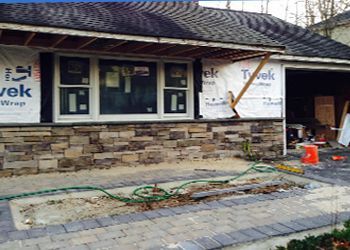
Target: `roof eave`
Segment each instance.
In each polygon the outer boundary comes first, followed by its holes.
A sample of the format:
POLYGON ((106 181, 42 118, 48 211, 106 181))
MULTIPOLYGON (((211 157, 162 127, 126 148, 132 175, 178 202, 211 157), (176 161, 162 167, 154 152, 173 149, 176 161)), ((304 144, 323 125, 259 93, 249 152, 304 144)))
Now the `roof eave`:
POLYGON ((265 52, 276 53, 280 54, 285 52, 285 47, 283 46, 252 45, 244 44, 239 44, 222 42, 210 41, 187 39, 163 37, 156 37, 137 35, 118 34, 102 32, 72 29, 55 27, 41 26, 13 23, 6 23, 2 22, 0 25, 0 30, 12 30, 32 32, 38 32, 51 34, 64 35, 69 35, 85 37, 90 37, 103 38, 123 40, 130 41, 147 42, 163 44, 168 44, 187 45, 208 47, 230 49, 265 52))
POLYGON ((288 61, 300 62, 311 63, 318 63, 337 64, 343 64, 350 65, 350 60, 344 59, 331 58, 321 57, 311 57, 303 56, 285 55, 274 55, 273 54, 272 59, 288 61))

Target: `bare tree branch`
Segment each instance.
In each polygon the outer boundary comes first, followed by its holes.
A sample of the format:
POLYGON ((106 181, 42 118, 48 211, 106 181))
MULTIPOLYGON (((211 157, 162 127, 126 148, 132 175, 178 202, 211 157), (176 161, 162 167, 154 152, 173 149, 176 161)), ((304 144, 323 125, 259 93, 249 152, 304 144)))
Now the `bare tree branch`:
POLYGON ((227 0, 226 3, 226 7, 227 9, 231 9, 231 0, 227 0))
MULTIPOLYGON (((341 13, 349 9, 350 9, 350 0, 296 0, 295 5, 295 13, 288 13, 288 2, 287 4, 285 16, 291 15, 295 21, 295 24, 300 25, 310 26, 320 21, 324 21, 341 13)), ((326 22, 324 32, 325 36, 331 36, 331 23, 326 22)))

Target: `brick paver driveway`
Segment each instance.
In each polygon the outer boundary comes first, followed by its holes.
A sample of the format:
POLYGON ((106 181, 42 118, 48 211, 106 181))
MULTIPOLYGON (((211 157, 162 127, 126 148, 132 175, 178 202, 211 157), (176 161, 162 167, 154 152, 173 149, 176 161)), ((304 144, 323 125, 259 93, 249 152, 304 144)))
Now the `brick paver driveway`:
MULTIPOLYGON (((219 200, 204 202, 196 204, 137 213, 71 222, 67 224, 50 226, 27 230, 18 230, 14 227, 7 202, 0 203, 0 249, 218 249, 247 242, 261 240, 276 236, 292 234, 298 232, 335 224, 350 218, 350 187, 342 185, 326 185, 312 190, 298 189, 259 195, 226 197, 219 200)), ((138 184, 143 181, 151 183, 155 181, 159 183, 179 179, 193 179, 218 176, 235 175, 237 171, 226 169, 214 171, 194 171, 193 167, 184 169, 174 167, 173 171, 154 170, 150 169, 147 173, 148 177, 141 180, 139 173, 129 174, 127 181, 124 176, 115 176, 105 179, 106 184, 100 179, 96 178, 99 185, 111 186, 138 184)), ((87 178, 90 184, 94 180, 87 178)), ((2 189, 2 193, 6 193, 6 189, 2 189)), ((22 181, 27 178, 21 177, 22 181)), ((5 186, 10 184, 5 182, 5 186)))

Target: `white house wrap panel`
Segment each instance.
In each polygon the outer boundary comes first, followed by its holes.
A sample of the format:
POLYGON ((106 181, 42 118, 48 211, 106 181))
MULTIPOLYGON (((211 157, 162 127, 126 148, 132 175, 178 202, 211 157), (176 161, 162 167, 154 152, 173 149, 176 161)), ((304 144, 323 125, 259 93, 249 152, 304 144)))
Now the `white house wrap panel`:
POLYGON ((36 123, 40 122, 40 71, 39 56, 38 52, 27 48, 12 48, 8 47, 4 48, 0 47, 0 123, 36 123))
MULTIPOLYGON (((203 85, 202 92, 200 96, 200 111, 202 116, 209 119, 222 118, 227 118, 233 116, 234 112, 230 108, 228 102, 228 91, 232 91, 235 97, 237 96, 252 74, 258 65, 259 60, 247 60, 234 63, 222 60, 205 60, 203 63, 203 85)), ((282 65, 279 63, 270 62, 265 65, 237 105, 236 110, 241 118, 278 117, 282 117, 283 103, 283 92, 282 65)))

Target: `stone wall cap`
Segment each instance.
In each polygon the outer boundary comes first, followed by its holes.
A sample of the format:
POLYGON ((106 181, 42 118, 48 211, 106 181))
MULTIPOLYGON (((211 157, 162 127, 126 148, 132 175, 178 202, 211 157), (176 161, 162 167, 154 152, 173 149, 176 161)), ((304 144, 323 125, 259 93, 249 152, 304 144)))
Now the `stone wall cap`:
POLYGON ((9 127, 63 127, 86 126, 110 125, 126 125, 149 124, 158 124, 181 123, 207 123, 226 122, 230 122, 234 123, 239 122, 243 122, 266 121, 283 121, 285 118, 272 118, 264 117, 262 118, 243 118, 235 119, 231 118, 221 119, 189 119, 165 120, 143 121, 112 121, 108 122, 104 121, 79 122, 74 122, 66 123, 68 122, 48 123, 4 123, 0 124, 0 128, 9 127))

